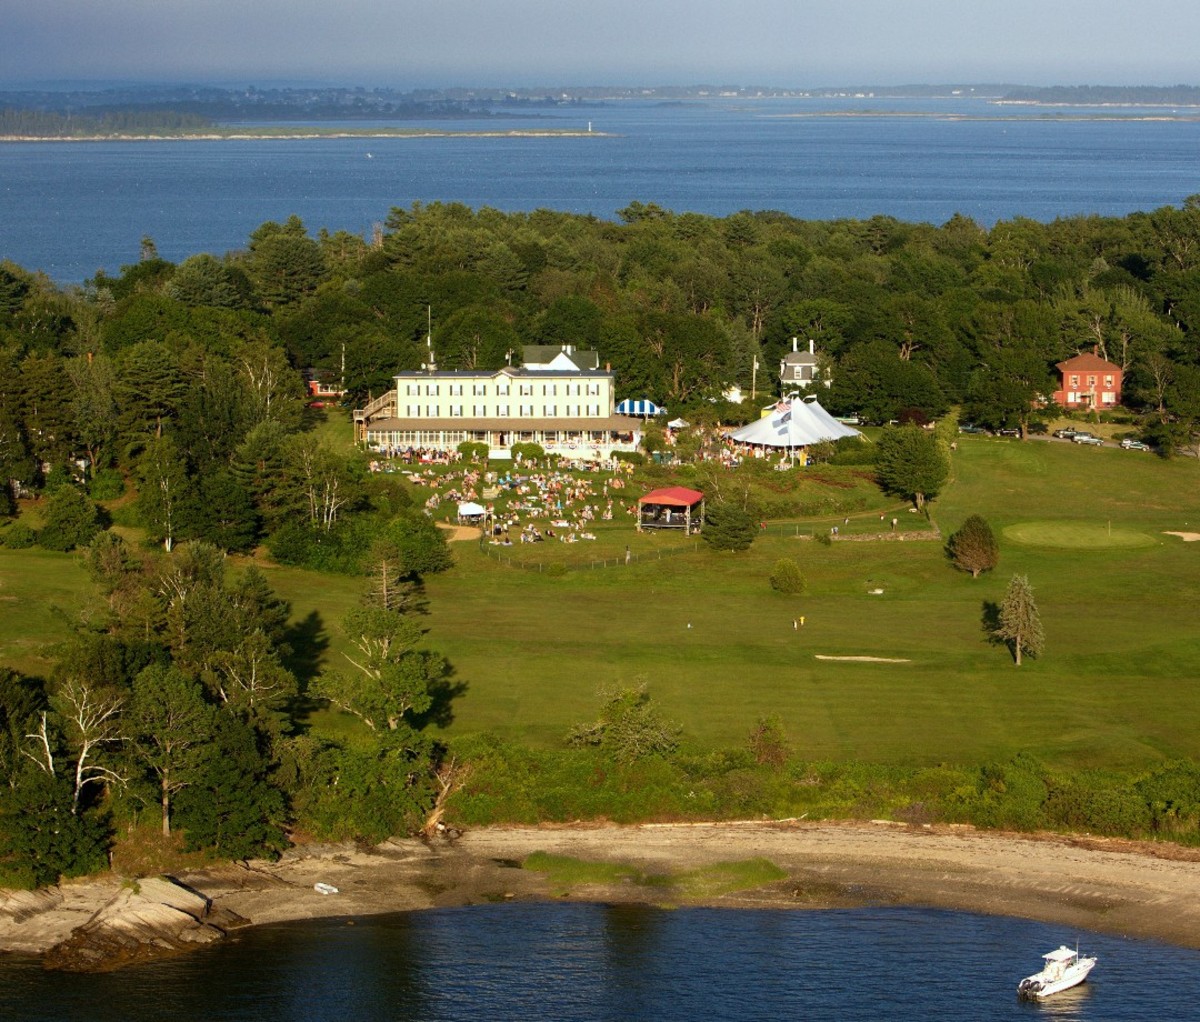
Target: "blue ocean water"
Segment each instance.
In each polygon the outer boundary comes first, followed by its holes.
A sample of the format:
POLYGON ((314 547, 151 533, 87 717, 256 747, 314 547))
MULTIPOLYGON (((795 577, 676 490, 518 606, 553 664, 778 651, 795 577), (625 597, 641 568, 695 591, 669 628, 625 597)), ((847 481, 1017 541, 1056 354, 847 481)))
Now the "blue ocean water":
POLYGON ((394 1022, 545 1020, 560 1022, 672 1022, 800 1019, 809 1022, 865 1022, 883 1019, 964 1022, 1050 1018, 1088 1022, 1194 1018, 1200 989, 1200 952, 1013 919, 909 908, 876 908, 836 911, 682 909, 673 911, 636 906, 524 903, 483 906, 353 920, 331 920, 254 929, 192 955, 109 975, 87 976, 45 973, 35 963, 0 960, 0 1020, 130 1022, 183 1018, 213 1020, 388 1020, 394 1022), (1035 1005, 1016 1000, 1018 979, 1040 968, 1040 954, 1076 939, 1100 960, 1088 984, 1035 1005))
MULTIPOLYGON (((594 132, 588 137, 532 138, 522 137, 15 143, 0 144, 0 256, 68 283, 136 261, 142 236, 153 236, 162 255, 175 261, 200 251, 220 254, 241 248, 257 225, 297 213, 310 228, 366 234, 394 207, 443 200, 518 212, 543 208, 611 217, 635 199, 673 209, 721 216, 744 209, 782 211, 808 220, 881 215, 940 224, 958 211, 986 225, 1019 216, 1046 221, 1079 214, 1121 215, 1180 203, 1200 188, 1200 121, 1114 119, 1099 112, 994 106, 977 100, 720 100, 671 104, 629 102, 551 109, 539 116, 411 125, 456 130, 561 127, 594 132)), ((1122 109, 1125 116, 1164 112, 1122 109)))

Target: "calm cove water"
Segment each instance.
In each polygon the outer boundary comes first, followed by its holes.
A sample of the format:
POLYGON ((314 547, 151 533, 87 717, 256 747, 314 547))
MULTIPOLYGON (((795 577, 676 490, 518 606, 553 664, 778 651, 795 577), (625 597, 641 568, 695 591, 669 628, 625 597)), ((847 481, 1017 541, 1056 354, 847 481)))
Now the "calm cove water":
MULTIPOLYGON (((1113 120, 1100 112, 997 106, 976 100, 915 101, 864 99, 621 103, 549 110, 543 116, 417 125, 455 130, 558 127, 598 133, 574 138, 448 138, 0 144, 0 256, 69 283, 137 260, 141 236, 151 235, 166 259, 239 249, 259 223, 298 214, 309 227, 365 234, 394 207, 448 200, 514 212, 546 208, 609 217, 634 200, 713 215, 771 208, 810 220, 885 215, 940 224, 959 211, 986 225, 1018 215, 1044 221, 1077 214, 1119 215, 1171 205, 1200 190, 1200 123, 1188 120, 1113 120)), ((1165 111, 1120 110, 1127 117, 1165 111)))
POLYGON ((45 973, 35 963, 0 960, 0 1019, 33 1022, 71 1020, 142 1022, 159 1019, 438 1022, 513 1020, 605 1022, 798 1019, 807 1022, 862 1022, 881 1019, 986 1022, 993 1020, 1162 1020, 1195 1018, 1200 1000, 1200 952, 1074 931, 1027 921, 918 909, 827 911, 658 910, 646 907, 524 903, 259 928, 190 956, 101 977, 45 973), (1077 937, 1100 960, 1088 984, 1040 1003, 1019 1002, 1014 993, 1018 979, 1040 967, 1040 954, 1077 937))

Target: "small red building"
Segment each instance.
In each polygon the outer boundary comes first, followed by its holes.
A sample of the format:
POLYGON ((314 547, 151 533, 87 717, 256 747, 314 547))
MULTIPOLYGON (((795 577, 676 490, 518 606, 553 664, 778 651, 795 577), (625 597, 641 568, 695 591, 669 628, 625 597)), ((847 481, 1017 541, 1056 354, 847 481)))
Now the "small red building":
POLYGON ((1059 387, 1052 397, 1054 402, 1065 408, 1101 409, 1113 407, 1121 403, 1123 370, 1118 366, 1101 358, 1094 353, 1085 353, 1057 364, 1056 368, 1060 376, 1059 387))

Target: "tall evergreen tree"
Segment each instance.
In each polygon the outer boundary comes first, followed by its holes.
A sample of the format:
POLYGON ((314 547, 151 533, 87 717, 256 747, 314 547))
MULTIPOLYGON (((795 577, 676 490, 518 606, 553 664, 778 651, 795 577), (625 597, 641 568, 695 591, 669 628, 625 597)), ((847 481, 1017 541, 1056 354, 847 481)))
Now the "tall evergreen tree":
POLYGON ((1011 579, 1000 607, 999 622, 994 634, 1001 641, 1008 645, 1013 653, 1016 665, 1021 666, 1023 653, 1033 658, 1039 656, 1044 648, 1044 634, 1039 614, 1028 578, 1022 575, 1014 575, 1011 579))

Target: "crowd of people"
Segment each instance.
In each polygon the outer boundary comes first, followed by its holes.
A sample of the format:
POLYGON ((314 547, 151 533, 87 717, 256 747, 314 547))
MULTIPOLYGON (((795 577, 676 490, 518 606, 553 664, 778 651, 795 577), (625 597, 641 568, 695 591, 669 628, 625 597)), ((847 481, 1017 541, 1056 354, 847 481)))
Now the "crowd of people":
POLYGON ((410 484, 429 490, 423 506, 433 517, 462 524, 478 524, 494 545, 551 541, 571 543, 596 539, 590 525, 596 521, 636 520, 638 505, 626 500, 627 477, 633 467, 619 462, 562 464, 552 470, 516 462, 508 472, 487 471, 477 462, 462 463, 458 455, 443 463, 428 463, 402 472, 410 484), (464 504, 474 505, 466 516, 458 513, 464 504))

